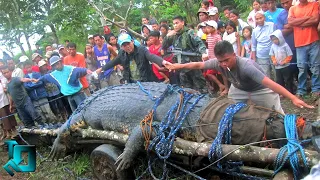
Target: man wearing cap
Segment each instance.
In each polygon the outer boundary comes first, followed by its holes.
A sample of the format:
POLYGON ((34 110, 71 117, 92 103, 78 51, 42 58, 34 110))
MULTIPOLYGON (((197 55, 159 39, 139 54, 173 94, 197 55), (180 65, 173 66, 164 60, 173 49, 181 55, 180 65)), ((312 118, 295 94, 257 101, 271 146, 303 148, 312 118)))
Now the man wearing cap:
MULTIPOLYGON (((194 35, 194 31, 188 29, 185 25, 184 19, 180 16, 173 17, 173 22, 174 30, 169 32, 163 41, 162 49, 167 49, 171 46, 173 46, 174 50, 178 50, 187 53, 192 53, 199 54, 202 56, 202 60, 207 60, 208 56, 206 52, 206 47, 202 40, 198 36, 194 35)), ((206 87, 206 83, 201 71, 202 70, 181 70, 179 73, 180 83, 183 87, 192 88, 204 93, 207 92, 206 87)), ((189 56, 181 54, 177 54, 173 61, 180 63, 184 63, 201 61, 201 57, 195 56, 189 56)))
MULTIPOLYGON (((97 63, 97 67, 100 68, 112 60, 110 58, 112 54, 114 58, 115 57, 118 55, 116 51, 113 48, 113 47, 103 42, 102 36, 98 34, 97 34, 93 36, 96 44, 94 47, 94 53, 96 57, 97 63)), ((120 80, 116 73, 116 72, 113 67, 108 68, 110 69, 105 69, 105 71, 99 76, 101 87, 102 88, 109 86, 115 85, 119 85, 120 84, 120 80)), ((126 34, 129 36, 131 35, 126 34)))
POLYGON ((126 34, 121 34, 118 38, 118 43, 122 50, 120 50, 118 56, 114 59, 105 64, 102 68, 100 68, 95 72, 99 73, 103 70, 107 70, 115 66, 120 64, 124 67, 123 77, 126 83, 133 83, 139 81, 145 82, 149 82, 156 81, 156 78, 152 70, 151 66, 149 62, 153 62, 160 66, 170 62, 168 62, 157 56, 150 53, 146 47, 142 46, 136 46, 133 40, 130 35, 126 34))
MULTIPOLYGON (((208 19, 208 13, 206 9, 202 8, 200 8, 197 13, 197 17, 198 17, 201 25, 202 22, 206 22, 208 19)), ((197 36, 202 37, 203 33, 201 29, 199 29, 197 33, 197 36)))
POLYGON ((212 7, 208 12, 209 20, 213 20, 217 22, 218 24, 219 18, 218 8, 216 7, 212 7))
POLYGON ((46 74, 39 79, 34 82, 41 81, 50 82, 56 84, 59 88, 61 92, 63 95, 68 97, 68 101, 72 110, 73 112, 81 102, 86 98, 84 92, 83 94, 82 87, 83 87, 79 80, 80 78, 92 73, 91 71, 85 68, 75 67, 67 65, 63 65, 63 64, 60 57, 58 56, 52 56, 49 61, 53 69, 55 69, 54 71, 48 74, 46 74))
POLYGON ((95 46, 94 36, 93 35, 89 35, 88 38, 88 43, 92 45, 92 47, 95 46))

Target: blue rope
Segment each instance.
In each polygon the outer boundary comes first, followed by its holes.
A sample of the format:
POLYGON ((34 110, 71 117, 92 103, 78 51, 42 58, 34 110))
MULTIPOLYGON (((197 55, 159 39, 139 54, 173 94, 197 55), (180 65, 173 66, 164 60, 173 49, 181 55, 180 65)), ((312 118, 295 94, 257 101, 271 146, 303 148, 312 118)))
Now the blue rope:
POLYGON ((147 94, 152 101, 156 101, 158 99, 156 97, 151 95, 150 91, 147 91, 143 86, 140 81, 137 81, 137 83, 142 91, 147 94))
MULTIPOLYGON (((213 162, 215 158, 220 159, 222 156, 222 147, 221 145, 224 138, 224 144, 229 144, 231 143, 231 139, 232 133, 231 134, 232 126, 232 121, 234 116, 238 111, 244 107, 246 107, 246 104, 245 104, 241 102, 238 103, 230 105, 226 110, 221 120, 220 121, 218 128, 218 132, 215 139, 214 140, 208 154, 208 157, 211 162, 213 162)), ((218 162, 218 166, 220 166, 219 164, 218 162)))
POLYGON ((301 175, 301 171, 299 167, 299 160, 297 151, 300 151, 304 166, 306 169, 308 166, 308 164, 305 153, 302 146, 301 145, 298 140, 298 135, 296 127, 296 119, 297 119, 296 115, 286 115, 284 119, 286 136, 288 138, 288 142, 285 146, 280 149, 280 151, 277 156, 274 163, 275 169, 274 175, 276 175, 283 167, 285 163, 289 160, 291 168, 292 168, 294 176, 294 179, 298 179, 301 175))
MULTIPOLYGON (((191 111, 199 101, 205 95, 197 95, 196 100, 187 108, 189 101, 196 95, 185 92, 182 88, 177 91, 183 95, 183 101, 179 112, 177 118, 175 118, 181 99, 179 97, 176 102, 170 109, 167 113, 164 118, 159 125, 159 129, 155 138, 153 139, 148 148, 148 157, 150 152, 153 148, 155 152, 160 160, 163 160, 163 171, 161 179, 165 179, 167 175, 166 161, 170 156, 172 152, 173 145, 176 134, 182 125, 184 121, 191 111)), ((151 165, 151 159, 149 158, 148 164, 148 168, 150 173, 153 178, 158 179, 153 174, 151 165)))

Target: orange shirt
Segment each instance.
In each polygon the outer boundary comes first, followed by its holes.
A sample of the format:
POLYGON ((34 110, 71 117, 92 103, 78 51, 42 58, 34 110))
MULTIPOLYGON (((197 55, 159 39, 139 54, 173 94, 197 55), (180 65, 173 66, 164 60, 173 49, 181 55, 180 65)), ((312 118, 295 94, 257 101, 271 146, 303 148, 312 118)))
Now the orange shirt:
MULTIPOLYGON (((317 29, 317 25, 313 25, 315 26, 302 27, 296 26, 293 27, 294 33, 294 39, 295 47, 300 47, 308 45, 318 40, 319 40, 318 32, 317 29)), ((318 3, 311 3, 309 2, 308 4, 304 6, 298 5, 291 7, 289 11, 288 17, 299 18, 310 16, 314 17, 319 15, 318 3)))
MULTIPOLYGON (((65 65, 70 65, 76 67, 86 68, 85 57, 81 54, 77 54, 74 56, 69 55, 65 57, 63 61, 65 65)), ((80 81, 84 89, 89 87, 89 84, 85 76, 80 78, 80 81)))

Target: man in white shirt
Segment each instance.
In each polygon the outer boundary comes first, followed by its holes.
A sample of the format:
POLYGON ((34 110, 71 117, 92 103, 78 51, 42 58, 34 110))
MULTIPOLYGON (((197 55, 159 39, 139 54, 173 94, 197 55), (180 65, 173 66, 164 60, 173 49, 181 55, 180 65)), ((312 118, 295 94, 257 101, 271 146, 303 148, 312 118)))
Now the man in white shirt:
POLYGON ((8 59, 7 61, 7 65, 10 71, 12 71, 12 77, 18 77, 23 78, 24 76, 23 70, 18 67, 16 67, 16 65, 13 59, 8 59))

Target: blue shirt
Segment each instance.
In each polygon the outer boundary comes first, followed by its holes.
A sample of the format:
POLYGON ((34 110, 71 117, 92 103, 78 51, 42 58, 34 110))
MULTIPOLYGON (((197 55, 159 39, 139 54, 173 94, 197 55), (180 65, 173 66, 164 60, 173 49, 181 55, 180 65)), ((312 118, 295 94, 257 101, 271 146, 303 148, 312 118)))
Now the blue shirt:
POLYGON ((265 21, 268 22, 274 22, 272 23, 277 24, 277 19, 279 15, 284 9, 280 8, 275 8, 277 9, 273 12, 270 12, 269 10, 265 12, 265 17, 266 17, 265 21))
MULTIPOLYGON (((94 53, 96 57, 97 61, 97 64, 98 68, 99 68, 103 66, 109 62, 110 60, 110 53, 108 49, 107 44, 103 44, 102 50, 100 52, 99 50, 97 46, 98 45, 94 46, 94 53)), ((99 78, 101 79, 106 78, 108 78, 111 74, 113 72, 113 68, 111 68, 107 70, 102 73, 101 74, 99 78)))
POLYGON ((63 69, 60 71, 55 70, 49 74, 46 74, 40 78, 40 80, 44 80, 55 84, 59 87, 62 94, 66 96, 71 95, 72 95, 78 92, 82 89, 82 85, 79 80, 79 78, 84 76, 88 73, 86 68, 79 68, 71 66, 65 65, 64 65, 63 69))
POLYGON ((255 51, 256 53, 256 57, 259 58, 269 58, 269 54, 272 43, 270 36, 274 31, 275 28, 274 23, 270 22, 264 22, 264 26, 257 26, 254 30, 253 28, 252 37, 252 51, 255 51))
MULTIPOLYGON (((279 15, 277 19, 276 29, 282 30, 284 27, 284 25, 288 24, 288 11, 284 10, 279 14, 279 15)), ((286 43, 288 44, 292 51, 294 51, 296 49, 294 45, 294 33, 292 32, 286 36, 284 36, 286 43)))

